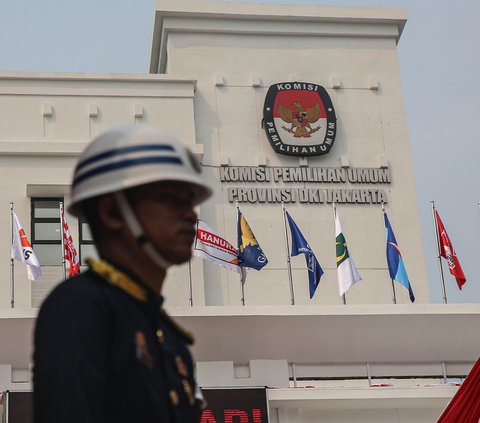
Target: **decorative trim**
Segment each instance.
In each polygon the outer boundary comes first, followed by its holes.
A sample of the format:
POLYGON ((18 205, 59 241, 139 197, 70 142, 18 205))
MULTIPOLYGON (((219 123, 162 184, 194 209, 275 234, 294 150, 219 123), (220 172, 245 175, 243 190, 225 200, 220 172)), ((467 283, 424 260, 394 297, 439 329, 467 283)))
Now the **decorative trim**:
POLYGON ((96 260, 92 258, 87 258, 86 260, 88 265, 93 271, 101 276, 110 284, 118 287, 131 296, 139 301, 143 302, 147 302, 147 291, 141 287, 124 273, 118 270, 113 266, 103 260, 96 260))

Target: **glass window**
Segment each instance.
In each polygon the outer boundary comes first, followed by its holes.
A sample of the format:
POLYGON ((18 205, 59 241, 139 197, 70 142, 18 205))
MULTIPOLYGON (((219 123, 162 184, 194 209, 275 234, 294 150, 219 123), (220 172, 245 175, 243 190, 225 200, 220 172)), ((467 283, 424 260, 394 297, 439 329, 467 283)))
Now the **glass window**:
POLYGON ((81 240, 86 242, 88 241, 92 241, 93 243, 93 237, 92 237, 90 229, 88 223, 84 222, 80 222, 81 228, 81 240))
POLYGON ((31 225, 32 231, 31 240, 33 248, 41 265, 54 266, 62 266, 62 260, 61 224, 60 213, 60 202, 63 202, 63 198, 57 197, 55 198, 31 198, 32 214, 31 212, 32 220, 31 225))
POLYGON ((59 202, 63 200, 61 198, 57 199, 39 199, 35 198, 31 200, 33 200, 35 204, 34 211, 34 218, 50 218, 59 219, 59 202))
POLYGON ((87 266, 86 259, 90 257, 94 258, 98 258, 98 254, 96 250, 91 232, 89 226, 87 222, 83 220, 79 220, 79 234, 80 256, 80 262, 81 266, 87 266))
POLYGON ((98 258, 98 255, 96 249, 94 245, 85 244, 81 244, 80 249, 81 266, 83 266, 87 265, 86 260, 88 258, 98 258))
POLYGON ((39 222, 34 224, 35 239, 40 240, 50 240, 61 241, 61 233, 60 223, 55 223, 39 222))
MULTIPOLYGON (((50 266, 57 266, 62 265, 62 253, 61 244, 55 245, 36 244, 33 245, 34 251, 41 265, 50 266)), ((67 266, 68 268, 68 261, 67 266)))

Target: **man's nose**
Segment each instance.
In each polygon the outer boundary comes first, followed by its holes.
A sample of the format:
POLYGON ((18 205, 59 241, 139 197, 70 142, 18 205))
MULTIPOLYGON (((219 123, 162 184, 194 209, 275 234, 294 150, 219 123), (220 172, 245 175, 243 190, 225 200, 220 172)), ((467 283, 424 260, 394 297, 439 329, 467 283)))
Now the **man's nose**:
POLYGON ((191 206, 187 206, 189 207, 186 207, 183 213, 183 217, 187 220, 192 222, 196 222, 197 218, 197 213, 193 207, 191 206))

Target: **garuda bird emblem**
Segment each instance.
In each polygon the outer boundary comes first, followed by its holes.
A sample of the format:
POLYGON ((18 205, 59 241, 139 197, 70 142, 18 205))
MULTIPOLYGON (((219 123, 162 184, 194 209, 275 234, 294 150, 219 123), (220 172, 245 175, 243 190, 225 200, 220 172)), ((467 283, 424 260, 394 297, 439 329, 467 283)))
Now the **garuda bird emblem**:
POLYGON ((294 135, 292 136, 299 138, 304 137, 306 138, 311 136, 311 134, 317 131, 321 128, 320 125, 316 127, 312 127, 311 125, 319 120, 321 112, 320 105, 318 102, 313 106, 305 110, 303 106, 298 100, 292 103, 296 110, 293 110, 279 103, 278 106, 278 113, 282 120, 292 125, 290 127, 282 126, 282 129, 294 135))

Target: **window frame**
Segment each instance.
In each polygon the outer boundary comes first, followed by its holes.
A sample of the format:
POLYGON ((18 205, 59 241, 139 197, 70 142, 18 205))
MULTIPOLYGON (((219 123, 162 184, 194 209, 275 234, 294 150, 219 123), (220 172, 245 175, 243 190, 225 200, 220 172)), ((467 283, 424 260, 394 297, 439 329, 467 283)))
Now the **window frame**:
POLYGON ((61 253, 60 252, 59 264, 46 264, 40 263, 40 265, 45 266, 53 266, 55 267, 63 265, 63 255, 62 246, 63 244, 61 227, 60 202, 64 203, 64 197, 47 197, 44 196, 40 197, 30 197, 31 211, 31 219, 30 236, 32 248, 35 250, 35 245, 59 245, 61 253), (36 223, 53 223, 58 224, 58 228, 60 229, 60 236, 58 240, 37 239, 35 227, 36 223), (35 211, 36 210, 35 203, 38 201, 43 201, 58 202, 58 217, 35 217, 35 211))
POLYGON ((85 224, 89 226, 87 220, 83 218, 79 218, 78 221, 78 254, 79 258, 80 266, 87 266, 87 265, 84 261, 83 255, 83 251, 82 247, 85 245, 90 246, 94 246, 95 248, 95 244, 93 238, 93 236, 91 240, 84 240, 83 235, 84 235, 83 226, 85 224))

